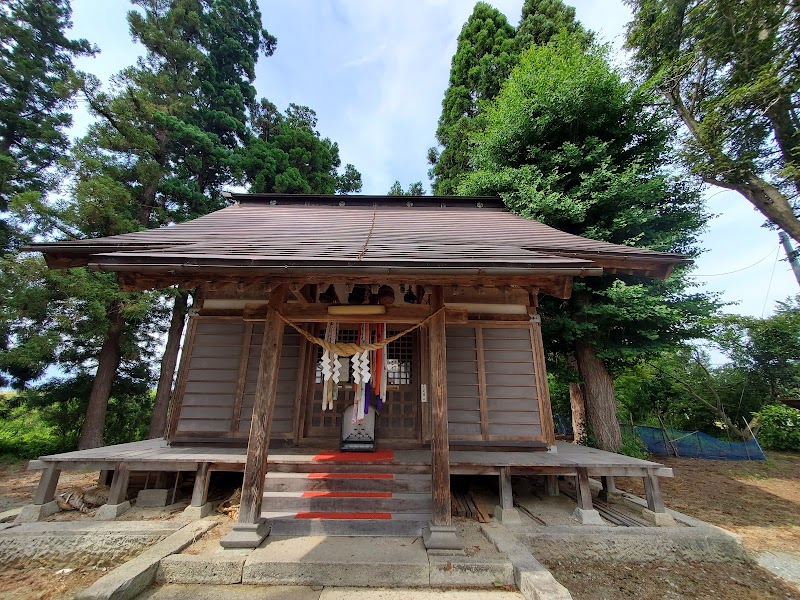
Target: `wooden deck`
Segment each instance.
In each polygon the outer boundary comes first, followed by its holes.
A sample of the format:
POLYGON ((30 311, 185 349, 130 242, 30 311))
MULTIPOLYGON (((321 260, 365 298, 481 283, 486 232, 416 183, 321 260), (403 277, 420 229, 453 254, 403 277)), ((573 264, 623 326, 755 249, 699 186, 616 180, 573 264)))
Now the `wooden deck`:
MULTIPOLYGON (((659 477, 673 477, 672 470, 662 464, 559 441, 556 452, 532 451, 471 451, 451 450, 449 454, 451 474, 499 474, 502 468, 510 468, 511 474, 576 475, 578 469, 586 469, 590 476, 642 477, 650 473, 659 477)), ((246 460, 246 448, 202 446, 170 446, 161 439, 136 442, 40 457, 29 464, 29 469, 43 469, 51 467, 61 470, 111 470, 120 465, 126 466, 129 471, 194 471, 204 464, 210 471, 243 471, 246 460)), ((353 454, 352 461, 340 456, 334 463, 342 471, 352 466, 362 472, 430 473, 431 455, 429 449, 414 450, 394 450, 391 462, 381 455, 373 460, 366 454, 353 454)), ((289 472, 312 472, 329 470, 333 461, 322 458, 331 449, 297 448, 270 450, 268 461, 268 471, 289 472)))

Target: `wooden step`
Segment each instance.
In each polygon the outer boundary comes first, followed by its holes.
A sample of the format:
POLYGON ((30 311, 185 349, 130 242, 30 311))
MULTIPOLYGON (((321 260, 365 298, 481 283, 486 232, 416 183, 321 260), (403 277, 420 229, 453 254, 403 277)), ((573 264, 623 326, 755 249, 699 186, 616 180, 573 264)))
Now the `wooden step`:
POLYGON ((428 512, 432 505, 431 493, 401 493, 366 491, 307 491, 305 492, 264 492, 262 510, 267 511, 318 512, 428 512))
POLYGON ((365 473, 277 473, 269 472, 266 477, 265 484, 265 492, 318 491, 378 491, 431 493, 431 478, 427 475, 379 473, 375 474, 365 473))
POLYGON ((340 513, 333 512, 323 513, 300 513, 274 511, 261 513, 271 527, 271 536, 306 536, 315 535, 338 536, 388 536, 415 537, 421 535, 423 527, 427 526, 431 519, 431 512, 407 513, 374 513, 370 512, 340 513))

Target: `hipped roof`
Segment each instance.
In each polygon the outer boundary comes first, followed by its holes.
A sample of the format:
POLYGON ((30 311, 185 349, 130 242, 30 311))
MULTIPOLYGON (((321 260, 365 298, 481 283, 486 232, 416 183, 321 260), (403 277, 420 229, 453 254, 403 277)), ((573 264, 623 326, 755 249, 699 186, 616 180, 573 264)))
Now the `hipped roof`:
POLYGON ((177 225, 102 238, 32 244, 29 249, 43 252, 51 268, 85 265, 105 271, 163 273, 228 273, 269 274, 312 273, 365 274, 371 272, 402 275, 461 274, 502 276, 549 275, 576 276, 600 274, 604 270, 665 278, 675 264, 689 262, 683 255, 603 242, 565 233, 535 221, 510 213, 499 198, 469 197, 325 196, 308 195, 225 194, 234 204, 211 214, 177 225))

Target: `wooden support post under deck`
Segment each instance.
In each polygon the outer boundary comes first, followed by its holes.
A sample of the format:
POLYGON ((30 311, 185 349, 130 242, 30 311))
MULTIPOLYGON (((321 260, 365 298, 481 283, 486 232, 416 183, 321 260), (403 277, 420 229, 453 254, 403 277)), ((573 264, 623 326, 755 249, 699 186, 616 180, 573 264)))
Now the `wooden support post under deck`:
POLYGON ((507 466, 499 468, 499 487, 500 505, 494 508, 494 517, 500 522, 504 524, 517 524, 521 523, 521 518, 518 510, 514 508, 513 501, 513 493, 511 481, 511 468, 507 466))
POLYGON ((197 468, 191 501, 189 506, 184 510, 184 515, 189 518, 196 519, 203 518, 212 512, 212 507, 211 503, 207 502, 208 489, 210 480, 210 463, 201 463, 197 468))
POLYGON ((671 514, 668 513, 665 507, 658 477, 652 469, 648 469, 647 475, 643 478, 648 509, 643 511, 643 515, 647 521, 656 526, 674 526, 675 522, 671 514))
POLYGON ((262 508, 264 483, 266 474, 269 441, 277 388, 277 382, 284 331, 284 323, 277 314, 282 308, 286 297, 287 287, 284 283, 275 287, 271 293, 266 318, 259 367, 243 482, 239 515, 238 520, 228 535, 219 542, 225 547, 253 548, 258 546, 269 533, 269 528, 260 516, 262 508))
POLYGON ((95 519, 100 520, 112 520, 130 509, 131 505, 127 500, 127 493, 130 473, 128 467, 124 464, 119 464, 114 471, 108 498, 107 503, 100 507, 95 514, 95 519))
POLYGON ((552 497, 560 496, 560 492, 558 475, 544 475, 545 485, 545 492, 547 496, 552 497))
POLYGON ((618 493, 616 488, 615 481, 613 476, 601 476, 602 490, 599 495, 600 499, 604 501, 609 501, 612 497, 618 493))
POLYGON ((53 501, 55 496, 55 493, 60 476, 61 471, 53 466, 49 466, 42 471, 40 480, 35 494, 33 500, 33 504, 38 505, 43 505, 53 501))
POLYGON ((576 483, 577 507, 573 515, 580 523, 590 525, 605 525, 599 514, 593 507, 587 467, 578 467, 576 471, 576 483))
MULTIPOLYGON (((445 315, 443 311, 429 321, 431 431, 433 515, 432 521, 424 531, 423 540, 427 549, 463 549, 463 545, 458 538, 451 519, 451 503, 447 401, 446 354, 445 315)), ((445 306, 442 286, 434 286, 431 296, 431 308, 434 312, 445 306)))

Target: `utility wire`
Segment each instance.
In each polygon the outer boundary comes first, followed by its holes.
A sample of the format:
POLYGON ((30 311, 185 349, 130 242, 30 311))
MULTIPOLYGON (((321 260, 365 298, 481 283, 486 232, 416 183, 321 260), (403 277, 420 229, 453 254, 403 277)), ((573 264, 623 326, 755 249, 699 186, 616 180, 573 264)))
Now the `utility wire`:
MULTIPOLYGON (((701 275, 693 274, 689 274, 688 277, 710 277, 727 275, 737 273, 751 268, 759 264, 771 256, 772 256, 773 252, 776 252, 780 246, 780 244, 777 245, 774 250, 772 250, 765 256, 756 262, 746 267, 727 272, 722 273, 701 275)), ((777 257, 776 260, 777 263, 777 257)))

